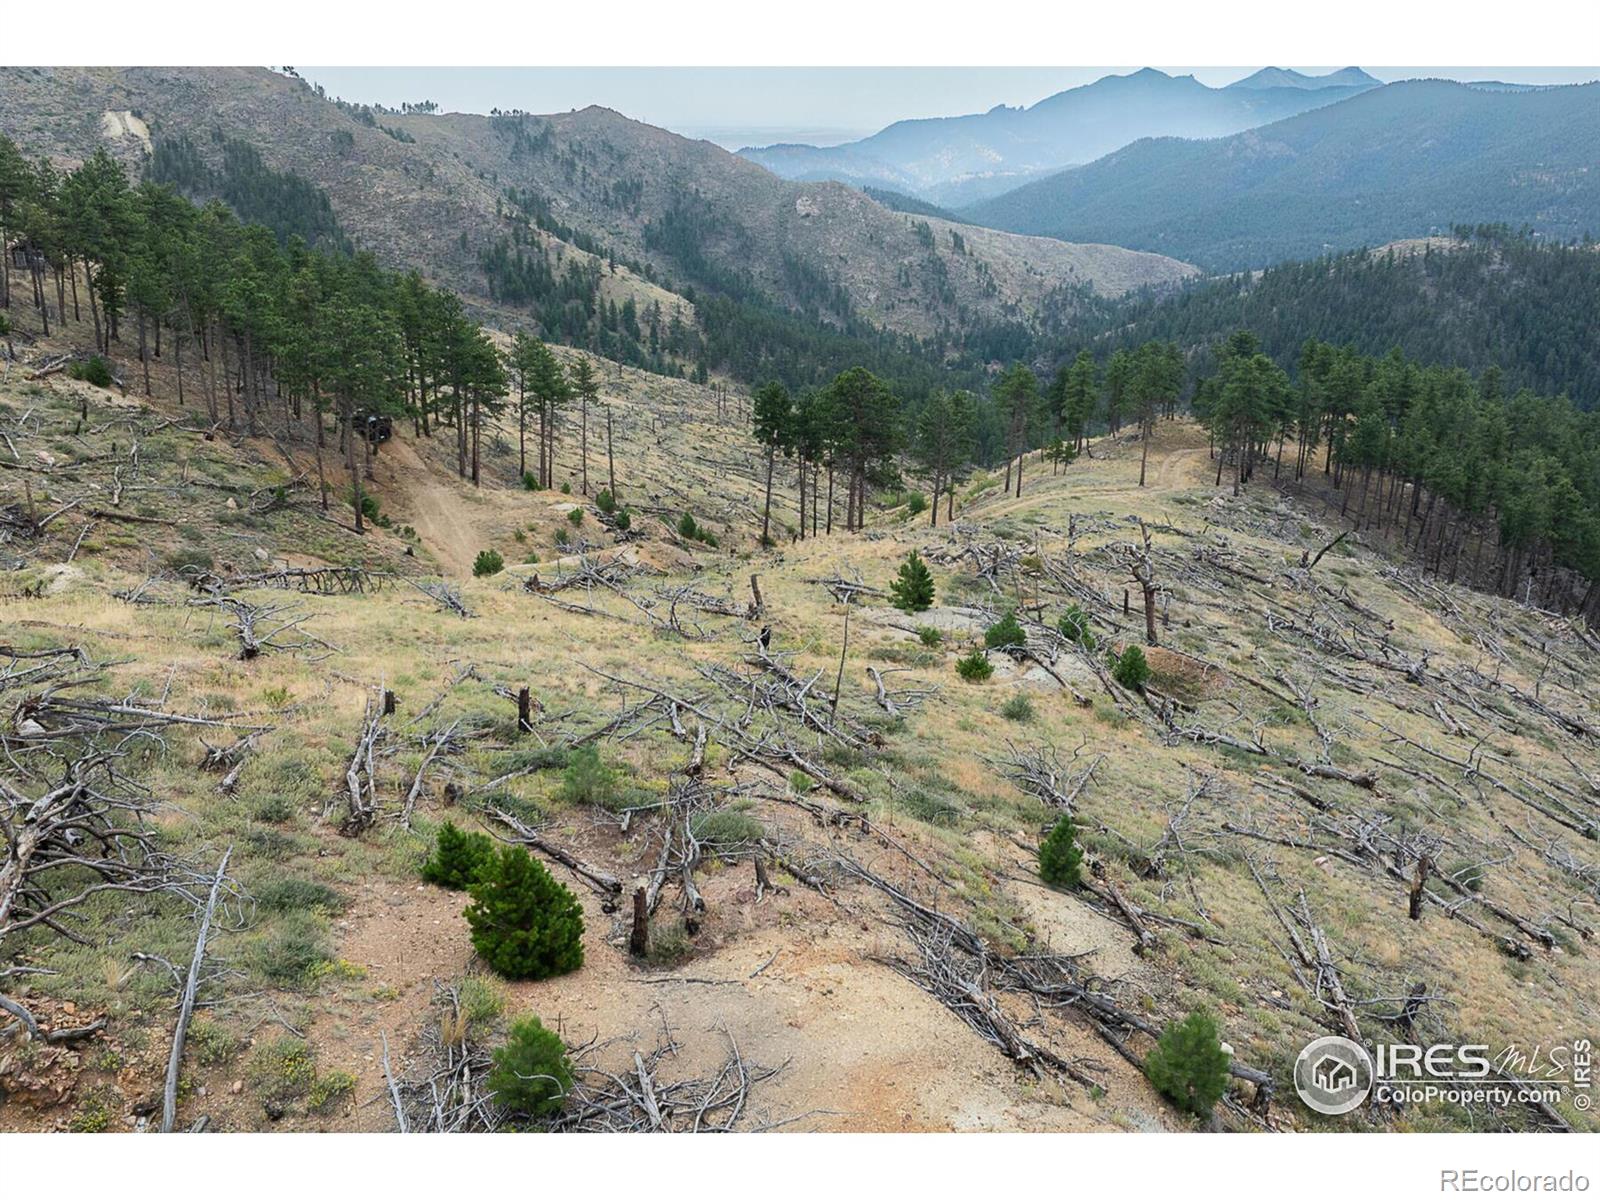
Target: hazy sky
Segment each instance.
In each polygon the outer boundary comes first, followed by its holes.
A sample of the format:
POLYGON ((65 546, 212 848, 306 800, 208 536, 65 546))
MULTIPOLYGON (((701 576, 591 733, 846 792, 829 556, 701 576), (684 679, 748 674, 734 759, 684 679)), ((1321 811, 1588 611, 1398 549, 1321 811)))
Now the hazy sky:
MULTIPOLYGON (((716 67, 520 68, 298 67, 300 73, 346 99, 397 106, 404 101, 436 100, 446 111, 486 112, 495 106, 544 113, 601 104, 648 123, 736 146, 759 140, 838 141, 872 132, 900 118, 978 113, 999 104, 1028 106, 1058 91, 1135 67, 996 68, 928 67, 716 67)), ((1600 77, 1600 68, 1372 67, 1365 69, 1384 81, 1425 76, 1470 80, 1492 79, 1533 83, 1586 82, 1600 77)), ((1208 85, 1219 86, 1249 74, 1255 67, 1161 67, 1170 74, 1192 74, 1208 85)), ((1324 73, 1333 67, 1299 67, 1308 73, 1324 73)))

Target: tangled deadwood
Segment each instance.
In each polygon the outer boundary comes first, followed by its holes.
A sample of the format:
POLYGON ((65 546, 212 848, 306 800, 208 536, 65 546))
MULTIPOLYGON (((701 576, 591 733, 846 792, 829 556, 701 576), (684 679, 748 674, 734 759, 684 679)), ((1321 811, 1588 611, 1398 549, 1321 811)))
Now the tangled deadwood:
MULTIPOLYGON (((104 681, 100 668, 77 646, 30 650, 0 646, 0 748, 10 768, 10 778, 0 778, 0 833, 6 856, 0 864, 0 980, 32 969, 3 965, 19 934, 40 929, 82 946, 92 945, 84 910, 95 898, 109 894, 167 896, 198 914, 220 877, 198 872, 163 850, 151 820, 157 802, 132 776, 132 763, 147 747, 165 748, 164 735, 176 725, 226 726, 229 722, 168 712, 159 700, 150 705, 85 692, 104 681)), ((37 1022, 20 1002, 6 998, 3 1007, 31 1034, 38 1032, 37 1022)))

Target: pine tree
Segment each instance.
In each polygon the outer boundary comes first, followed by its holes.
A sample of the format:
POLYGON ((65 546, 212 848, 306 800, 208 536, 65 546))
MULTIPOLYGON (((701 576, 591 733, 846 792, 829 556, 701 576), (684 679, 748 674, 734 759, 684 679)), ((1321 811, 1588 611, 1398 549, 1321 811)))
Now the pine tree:
POLYGON ((587 471, 587 418, 590 403, 599 397, 599 379, 588 356, 578 355, 569 369, 572 393, 580 399, 581 405, 580 428, 580 469, 581 491, 586 497, 589 493, 589 483, 587 471))
POLYGON ((448 820, 437 830, 435 851, 425 863, 421 873, 424 881, 453 890, 465 890, 478 879, 495 858, 493 842, 486 833, 461 830, 448 820))
POLYGON ((499 974, 512 979, 542 979, 574 971, 583 964, 583 912, 576 898, 521 846, 507 846, 469 889, 472 902, 465 911, 475 950, 499 974))
POLYGON ((1117 682, 1128 689, 1141 692, 1152 673, 1142 648, 1137 645, 1128 645, 1119 657, 1115 658, 1112 664, 1112 673, 1117 682))
POLYGON ((932 605, 935 595, 934 581, 925 563, 913 549, 901 564, 897 577, 890 585, 891 600, 894 606, 908 613, 924 612, 932 605))
POLYGON ((1062 386, 1061 411, 1062 422, 1069 437, 1074 451, 1081 451, 1089 423, 1093 417, 1097 401, 1099 386, 1098 373, 1092 352, 1085 350, 1079 353, 1066 373, 1062 386))
POLYGON ((1016 466, 1015 495, 1021 497, 1023 464, 1028 442, 1029 426, 1036 416, 1039 405, 1039 390, 1038 381, 1032 370, 1022 363, 1016 363, 1002 375, 993 388, 994 398, 1007 422, 1007 445, 1008 457, 1006 481, 1006 491, 1012 487, 1012 466, 1016 466))
POLYGON ((1051 886, 1076 887, 1081 881, 1082 853, 1076 842, 1076 828, 1069 814, 1063 814, 1054 825, 1039 849, 1039 869, 1041 878, 1051 886))
POLYGON ((501 1107, 515 1114, 536 1119, 555 1115, 562 1107, 573 1085, 572 1071, 564 1043, 558 1035, 544 1027, 537 1017, 529 1016, 512 1024, 506 1043, 493 1052, 493 1066, 487 1077, 487 1085, 501 1107))
POLYGON ((766 452, 766 480, 761 541, 764 546, 771 544, 770 525, 773 476, 776 455, 781 450, 787 454, 792 443, 793 405, 787 389, 779 382, 771 381, 754 392, 752 410, 753 433, 766 452))
POLYGON ((945 496, 947 516, 953 520, 953 496, 956 485, 967 476, 972 457, 973 413, 972 398, 966 393, 939 392, 928 400, 916 422, 912 449, 917 462, 932 479, 932 500, 930 524, 937 527, 941 494, 945 496))
POLYGON ((985 646, 989 649, 1000 649, 1023 646, 1026 642, 1026 635, 1017 618, 1015 609, 1008 609, 1001 619, 987 628, 985 632, 985 646))
POLYGON ((1202 1010, 1194 1010, 1181 1022, 1168 1022, 1156 1046, 1146 1060, 1145 1072, 1152 1085, 1181 1109, 1201 1117, 1209 1116, 1228 1087, 1230 1054, 1223 1048, 1214 1018, 1202 1010))

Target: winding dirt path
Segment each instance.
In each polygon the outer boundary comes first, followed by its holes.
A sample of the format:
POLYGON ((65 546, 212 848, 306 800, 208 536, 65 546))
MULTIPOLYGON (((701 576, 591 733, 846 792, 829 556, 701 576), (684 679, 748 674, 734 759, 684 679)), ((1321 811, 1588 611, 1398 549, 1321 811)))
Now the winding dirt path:
POLYGON ((470 575, 477 546, 487 543, 474 522, 465 486, 442 477, 422 458, 412 442, 398 435, 383 446, 375 469, 386 508, 397 518, 415 529, 419 539, 447 573, 464 576, 470 575))

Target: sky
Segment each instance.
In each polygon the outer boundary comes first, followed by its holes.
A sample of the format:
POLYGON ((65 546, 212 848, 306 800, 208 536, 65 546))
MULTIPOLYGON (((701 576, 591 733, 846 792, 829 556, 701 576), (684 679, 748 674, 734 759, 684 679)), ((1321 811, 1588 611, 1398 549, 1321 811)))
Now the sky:
MULTIPOLYGON (((486 112, 495 107, 548 114, 600 103, 639 120, 731 147, 787 140, 826 144, 864 136, 900 119, 983 112, 999 104, 1024 107, 1062 90, 1137 67, 413 67, 300 67, 297 71, 343 99, 398 107, 404 101, 436 100, 445 111, 486 112)), ((1383 80, 1424 77, 1553 84, 1600 79, 1600 68, 1482 67, 1367 67, 1368 72, 1383 80)), ((1252 73, 1255 67, 1160 67, 1170 75, 1192 74, 1209 86, 1221 86, 1252 73)), ((1309 74, 1327 73, 1333 67, 1298 67, 1309 74)))

